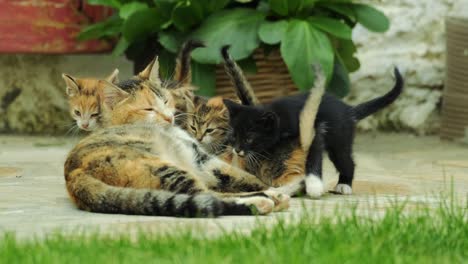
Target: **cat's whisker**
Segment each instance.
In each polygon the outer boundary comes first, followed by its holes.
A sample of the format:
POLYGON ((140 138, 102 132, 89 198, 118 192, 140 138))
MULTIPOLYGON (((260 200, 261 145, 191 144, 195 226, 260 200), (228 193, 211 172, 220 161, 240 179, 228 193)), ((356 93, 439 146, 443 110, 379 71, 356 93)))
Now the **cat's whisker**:
POLYGON ((66 136, 67 134, 67 136, 71 133, 77 128, 79 127, 75 124, 77 123, 73 123, 70 127, 65 134, 66 136))

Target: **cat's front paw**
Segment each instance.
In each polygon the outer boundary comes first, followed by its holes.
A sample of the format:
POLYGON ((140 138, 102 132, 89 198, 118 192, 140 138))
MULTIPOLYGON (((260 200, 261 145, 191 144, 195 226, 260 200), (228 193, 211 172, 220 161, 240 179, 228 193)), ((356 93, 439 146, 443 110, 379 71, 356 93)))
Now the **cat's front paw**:
POLYGON ((239 198, 235 203, 242 204, 249 206, 252 210, 254 214, 265 215, 270 213, 273 211, 275 206, 275 202, 271 199, 265 197, 257 196, 253 196, 255 197, 239 198))
POLYGON ((275 205, 273 210, 276 211, 281 211, 285 210, 289 208, 290 196, 286 194, 279 192, 273 189, 268 189, 270 190, 265 191, 265 193, 268 197, 274 201, 275 205))
POLYGON ((315 175, 311 174, 307 175, 305 179, 306 193, 309 197, 316 199, 320 198, 324 193, 324 186, 322 180, 322 179, 315 175))
POLYGON ((347 195, 351 195, 352 193, 352 187, 347 184, 344 184, 340 183, 336 185, 334 189, 334 193, 338 194, 347 195))

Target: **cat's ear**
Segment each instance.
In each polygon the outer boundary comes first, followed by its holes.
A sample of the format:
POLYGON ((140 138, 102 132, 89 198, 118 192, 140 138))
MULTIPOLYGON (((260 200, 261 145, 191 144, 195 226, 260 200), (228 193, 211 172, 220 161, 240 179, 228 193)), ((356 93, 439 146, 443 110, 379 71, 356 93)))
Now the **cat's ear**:
POLYGON ((107 81, 103 81, 101 80, 99 84, 101 88, 100 90, 101 94, 100 94, 104 104, 111 108, 112 109, 115 105, 123 100, 129 96, 129 93, 125 91, 113 84, 107 81))
POLYGON ((145 80, 149 80, 149 81, 154 83, 158 85, 159 86, 161 86, 161 81, 159 75, 159 60, 157 55, 148 65, 145 69, 138 74, 139 77, 145 80))
POLYGON ((266 131, 272 131, 277 130, 279 126, 279 122, 278 117, 275 113, 271 112, 267 112, 263 114, 260 120, 260 123, 266 131))
POLYGON ((118 75, 119 74, 119 70, 117 68, 106 78, 106 82, 107 81, 111 83, 115 84, 119 82, 118 75))
POLYGON ((219 96, 211 98, 210 98, 207 103, 207 106, 217 109, 224 109, 225 107, 223 100, 223 98, 219 96))
POLYGON ((236 116, 241 110, 242 106, 228 99, 224 99, 223 102, 224 104, 227 108, 229 112, 229 115, 232 117, 236 116))
POLYGON ((77 95, 80 91, 79 85, 77 83, 75 78, 70 75, 66 74, 62 74, 62 78, 63 78, 66 84, 66 92, 69 97, 72 97, 77 95))

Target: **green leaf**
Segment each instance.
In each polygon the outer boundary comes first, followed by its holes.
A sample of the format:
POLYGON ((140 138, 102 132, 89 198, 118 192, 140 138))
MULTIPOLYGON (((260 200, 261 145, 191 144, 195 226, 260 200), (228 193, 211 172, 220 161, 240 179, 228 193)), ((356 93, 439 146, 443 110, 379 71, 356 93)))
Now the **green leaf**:
POLYGON ((120 1, 118 0, 86 0, 87 4, 94 5, 98 5, 107 6, 115 8, 119 8, 121 5, 120 1))
POLYGON ((289 14, 293 14, 299 7, 301 3, 301 0, 269 0, 270 7, 273 11, 282 16, 286 16, 289 14))
POLYGON ((327 91, 341 98, 345 96, 349 93, 350 88, 350 84, 349 75, 346 69, 343 64, 339 58, 335 58, 334 63, 333 75, 327 87, 327 91))
POLYGON ((145 3, 135 2, 129 2, 131 3, 124 4, 119 10, 119 15, 122 19, 126 19, 135 12, 140 10, 147 9, 148 7, 145 3))
POLYGON ((216 80, 215 71, 215 65, 202 64, 192 61, 191 68, 192 66, 192 81, 197 88, 198 86, 197 94, 204 96, 212 96, 216 94, 215 87, 216 80))
POLYGON ((81 31, 77 37, 77 39, 81 41, 93 39, 97 39, 105 37, 112 37, 117 35, 120 33, 123 21, 117 16, 112 16, 106 20, 92 25, 87 27, 81 31))
POLYGON ((336 49, 336 53, 339 57, 344 65, 347 69, 348 72, 353 72, 359 69, 360 65, 359 60, 355 57, 356 49, 355 45, 354 44, 351 40, 348 40, 340 39, 337 45, 336 49))
POLYGON ((163 31, 159 33, 159 41, 162 46, 169 51, 176 54, 183 43, 185 38, 185 34, 181 32, 175 31, 177 30, 166 30, 168 31, 163 31))
POLYGON ((172 15, 172 20, 174 25, 178 30, 182 31, 186 31, 190 30, 193 26, 198 25, 204 19, 204 14, 203 5, 199 4, 198 1, 189 1, 187 2, 180 2, 174 9, 172 15))
POLYGON ((380 11, 368 5, 362 4, 353 4, 352 7, 356 15, 357 21, 365 27, 371 31, 378 32, 384 32, 388 30, 390 23, 387 17, 380 11))
POLYGON ((250 56, 255 49, 259 46, 260 42, 257 33, 259 25, 264 20, 265 14, 252 9, 242 8, 235 9, 223 10, 215 13, 206 19, 200 27, 189 37, 203 41, 209 45, 209 48, 203 49, 198 49, 193 52, 193 59, 201 63, 210 64, 217 64, 221 62, 220 50, 223 45, 231 45, 230 52, 231 56, 236 60, 244 59, 250 56))
POLYGON ((192 1, 181 2, 176 6, 172 14, 172 19, 176 27, 181 31, 187 31, 202 22, 204 18, 216 11, 220 10, 226 6, 229 0, 190 0, 192 1))
POLYGON ((119 41, 115 47, 114 48, 112 52, 112 56, 116 56, 115 57, 122 55, 129 46, 130 44, 125 38, 121 37, 119 40, 119 41))
POLYGON ((154 4, 155 8, 161 11, 160 14, 163 20, 167 22, 160 26, 164 29, 168 28, 172 23, 172 14, 174 9, 177 4, 176 1, 166 0, 154 0, 154 4))
POLYGON ((323 6, 337 13, 349 18, 352 21, 356 21, 356 17, 355 13, 352 8, 347 5, 341 4, 323 3, 321 3, 321 6, 323 6))
POLYGON ((341 38, 347 39, 351 39, 351 33, 352 31, 350 27, 349 27, 345 24, 335 19, 324 17, 311 17, 307 20, 313 25, 318 28, 331 34, 341 38))
POLYGON ((230 1, 228 0, 196 0, 194 1, 200 2, 204 6, 206 11, 205 14, 210 14, 216 11, 223 9, 230 1))
POLYGON ((258 33, 258 34, 261 40, 266 43, 271 45, 279 43, 283 37, 284 33, 286 30, 288 26, 288 22, 285 20, 281 20, 273 22, 267 21, 261 23, 258 33))
POLYGON ((328 79, 330 79, 333 69, 333 63, 334 57, 333 48, 326 34, 312 26, 308 21, 300 20, 291 20, 280 47, 281 53, 291 75, 293 80, 300 90, 306 90, 312 88, 314 81, 314 77, 311 69, 311 65, 317 62, 321 64, 322 68, 328 79))
POLYGON ((150 9, 141 10, 134 13, 125 21, 123 27, 122 31, 123 35, 129 42, 133 42, 137 40, 140 40, 146 37, 152 33, 157 32, 165 22, 163 18, 160 14, 161 11, 154 8, 148 8, 150 9))

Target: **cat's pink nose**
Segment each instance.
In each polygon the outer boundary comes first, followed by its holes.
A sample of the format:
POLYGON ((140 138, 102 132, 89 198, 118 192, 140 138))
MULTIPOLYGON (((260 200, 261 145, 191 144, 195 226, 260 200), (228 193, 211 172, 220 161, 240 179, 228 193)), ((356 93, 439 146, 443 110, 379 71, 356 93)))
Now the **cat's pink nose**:
POLYGON ((173 117, 164 116, 163 119, 169 123, 172 124, 173 122, 173 117))
POLYGON ((89 127, 89 124, 85 123, 87 124, 82 124, 82 126, 85 130, 86 129, 89 127))

